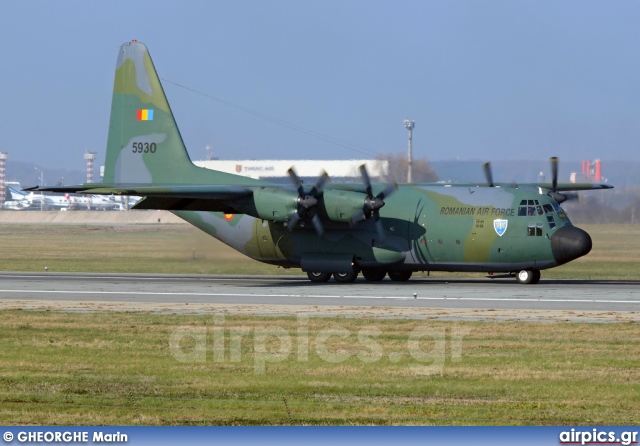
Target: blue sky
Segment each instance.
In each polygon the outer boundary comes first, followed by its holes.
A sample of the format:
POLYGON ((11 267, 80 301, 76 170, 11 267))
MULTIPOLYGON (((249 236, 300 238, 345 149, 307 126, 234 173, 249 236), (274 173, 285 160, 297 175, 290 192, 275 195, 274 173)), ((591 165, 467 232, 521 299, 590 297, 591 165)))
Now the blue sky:
POLYGON ((632 1, 360 1, 356 0, 290 1, 105 1, 0 1, 0 121, 0 148, 13 159, 50 167, 84 169, 83 151, 96 151, 103 162, 117 49, 122 42, 134 39, 146 43, 161 77, 202 94, 165 82, 165 90, 192 159, 204 159, 206 145, 212 146, 214 155, 224 159, 277 158, 340 159, 372 157, 377 153, 406 152, 405 119, 415 119, 414 154, 429 159, 546 159, 554 154, 564 159, 640 160, 640 2, 632 1), (212 98, 284 121, 285 126, 212 98), (307 131, 326 136, 316 138, 307 131))

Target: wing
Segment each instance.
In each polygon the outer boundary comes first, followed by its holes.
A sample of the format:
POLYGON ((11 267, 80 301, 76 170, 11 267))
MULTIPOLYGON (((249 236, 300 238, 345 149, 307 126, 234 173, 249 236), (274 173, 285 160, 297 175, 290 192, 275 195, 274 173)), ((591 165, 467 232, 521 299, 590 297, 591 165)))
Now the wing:
MULTIPOLYGON (((606 184, 584 183, 558 183, 556 189, 558 192, 573 191, 580 191, 597 190, 612 189, 614 186, 606 184)), ((533 185, 538 188, 552 190, 552 184, 548 183, 534 183, 533 185)))

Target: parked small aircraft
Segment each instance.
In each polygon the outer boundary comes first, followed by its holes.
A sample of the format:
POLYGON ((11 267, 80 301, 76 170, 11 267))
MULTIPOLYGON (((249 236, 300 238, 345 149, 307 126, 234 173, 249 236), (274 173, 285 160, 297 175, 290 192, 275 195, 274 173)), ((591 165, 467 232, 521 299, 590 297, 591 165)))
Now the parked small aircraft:
MULTIPOLYGON (((114 201, 109 199, 107 196, 94 194, 85 196, 71 195, 68 192, 63 195, 39 195, 32 192, 26 199, 31 209, 62 210, 115 210, 119 207, 114 201)), ((42 191, 47 190, 43 188, 42 191)))
POLYGON ((22 190, 22 188, 18 182, 6 182, 5 184, 6 188, 5 195, 7 199, 3 204, 2 207, 3 210, 26 210, 30 208, 31 203, 29 199, 30 194, 24 193, 22 190))
POLYGON ((559 203, 573 197, 565 192, 611 188, 603 184, 558 184, 558 161, 551 158, 552 183, 494 184, 489 166, 485 165, 487 184, 372 184, 365 168, 361 168, 362 184, 330 184, 324 173, 311 188, 301 183, 294 171, 289 171, 294 188, 197 167, 190 160, 146 46, 136 40, 121 45, 117 63, 103 183, 47 188, 41 190, 71 193, 135 195, 146 197, 135 205, 134 209, 166 209, 246 255, 259 261, 288 268, 301 268, 313 282, 326 282, 332 275, 337 282, 353 282, 360 272, 368 281, 380 281, 386 276, 395 281, 407 281, 415 271, 459 271, 497 273, 515 277, 520 283, 536 283, 540 278, 540 271, 566 263, 587 254, 592 246, 591 238, 585 231, 573 226, 559 203))

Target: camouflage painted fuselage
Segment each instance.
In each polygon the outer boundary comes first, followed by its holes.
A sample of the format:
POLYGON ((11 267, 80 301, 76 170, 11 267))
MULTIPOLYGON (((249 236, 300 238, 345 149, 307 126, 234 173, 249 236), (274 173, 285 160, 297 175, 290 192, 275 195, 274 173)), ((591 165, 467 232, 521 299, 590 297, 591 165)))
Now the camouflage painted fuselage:
POLYGON ((332 224, 324 218, 328 230, 321 239, 310 225, 290 231, 281 223, 240 215, 206 212, 175 212, 182 218, 237 250, 256 260, 288 267, 301 267, 301 260, 306 256, 353 259, 359 268, 384 268, 420 270, 468 271, 512 271, 529 268, 544 269, 559 265, 551 246, 551 238, 558 229, 571 224, 566 215, 553 199, 535 188, 515 188, 438 185, 405 185, 386 200, 386 204, 381 210, 381 219, 384 229, 384 238, 379 236, 372 221, 363 221, 352 228, 347 224, 332 224))

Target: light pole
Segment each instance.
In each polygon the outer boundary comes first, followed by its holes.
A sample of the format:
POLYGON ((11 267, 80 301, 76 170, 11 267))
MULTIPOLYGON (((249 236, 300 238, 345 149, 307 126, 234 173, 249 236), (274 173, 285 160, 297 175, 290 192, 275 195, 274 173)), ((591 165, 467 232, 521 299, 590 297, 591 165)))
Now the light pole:
POLYGON ((405 127, 408 131, 408 163, 407 182, 410 183, 412 182, 412 167, 413 163, 412 154, 412 131, 414 127, 414 120, 404 120, 405 127))
POLYGON ((6 166, 6 161, 8 154, 4 152, 0 151, 0 206, 5 203, 6 195, 5 170, 6 166))
MULTIPOLYGON (((40 172, 40 187, 41 189, 44 185, 44 178, 43 171, 40 169, 36 167, 35 168, 36 170, 40 172)), ((41 191, 40 191, 40 209, 42 212, 43 208, 44 202, 43 196, 43 192, 41 191)))

